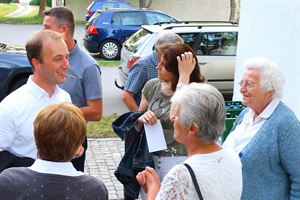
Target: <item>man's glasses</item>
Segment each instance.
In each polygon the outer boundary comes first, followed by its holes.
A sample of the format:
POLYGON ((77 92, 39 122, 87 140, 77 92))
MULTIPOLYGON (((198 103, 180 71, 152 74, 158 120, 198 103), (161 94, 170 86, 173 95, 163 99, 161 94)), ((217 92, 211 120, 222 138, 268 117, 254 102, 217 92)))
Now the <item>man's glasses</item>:
POLYGON ((247 88, 245 89, 248 89, 253 88, 255 85, 255 83, 252 83, 248 81, 244 81, 242 80, 238 83, 241 88, 243 85, 247 88))

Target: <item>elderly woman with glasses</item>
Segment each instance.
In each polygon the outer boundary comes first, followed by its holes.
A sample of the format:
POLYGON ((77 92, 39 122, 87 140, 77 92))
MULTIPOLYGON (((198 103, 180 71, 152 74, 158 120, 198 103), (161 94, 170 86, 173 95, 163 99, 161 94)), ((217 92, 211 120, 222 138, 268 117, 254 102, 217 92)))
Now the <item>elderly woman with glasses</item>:
POLYGON ((263 199, 278 199, 282 200, 293 199, 300 199, 300 123, 291 109, 286 106, 280 99, 281 98, 284 81, 283 75, 281 71, 274 63, 264 58, 250 58, 244 63, 245 71, 240 84, 240 91, 242 95, 242 103, 248 106, 239 116, 230 134, 222 146, 234 149, 238 154, 242 162, 243 184, 242 200, 263 199))

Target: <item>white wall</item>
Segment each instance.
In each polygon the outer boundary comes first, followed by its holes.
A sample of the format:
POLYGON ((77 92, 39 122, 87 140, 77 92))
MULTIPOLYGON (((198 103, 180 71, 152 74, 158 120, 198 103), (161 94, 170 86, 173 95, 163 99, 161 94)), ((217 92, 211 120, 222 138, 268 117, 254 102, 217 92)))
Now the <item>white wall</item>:
POLYGON ((277 63, 283 70, 286 81, 282 100, 293 110, 300 120, 300 0, 241 0, 240 19, 240 24, 237 57, 237 61, 235 73, 235 83, 233 100, 241 100, 241 96, 239 92, 238 82, 242 76, 242 64, 247 58, 255 56, 263 56, 277 63))

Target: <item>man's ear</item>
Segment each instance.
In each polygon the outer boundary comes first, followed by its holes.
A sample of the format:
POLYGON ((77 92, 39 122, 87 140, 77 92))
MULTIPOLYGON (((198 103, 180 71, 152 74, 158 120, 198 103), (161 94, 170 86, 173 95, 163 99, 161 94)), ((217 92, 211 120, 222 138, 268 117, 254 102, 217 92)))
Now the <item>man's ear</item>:
POLYGON ((38 67, 39 69, 40 63, 36 58, 32 58, 31 62, 34 70, 36 70, 38 67))
POLYGON ((68 31, 68 27, 65 25, 63 25, 60 27, 64 33, 68 31))

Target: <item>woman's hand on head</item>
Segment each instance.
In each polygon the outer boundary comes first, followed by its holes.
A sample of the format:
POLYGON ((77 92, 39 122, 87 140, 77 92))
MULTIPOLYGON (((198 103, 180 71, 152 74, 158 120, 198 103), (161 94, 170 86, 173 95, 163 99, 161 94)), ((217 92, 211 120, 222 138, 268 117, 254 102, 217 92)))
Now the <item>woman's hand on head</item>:
POLYGON ((155 113, 150 110, 149 110, 146 112, 138 118, 138 121, 141 123, 146 124, 153 125, 157 122, 157 118, 155 114, 155 113))
POLYGON ((181 56, 177 56, 178 65, 179 77, 179 82, 182 83, 189 83, 189 78, 196 65, 196 60, 194 57, 192 52, 184 52, 186 53, 179 55, 181 56))

